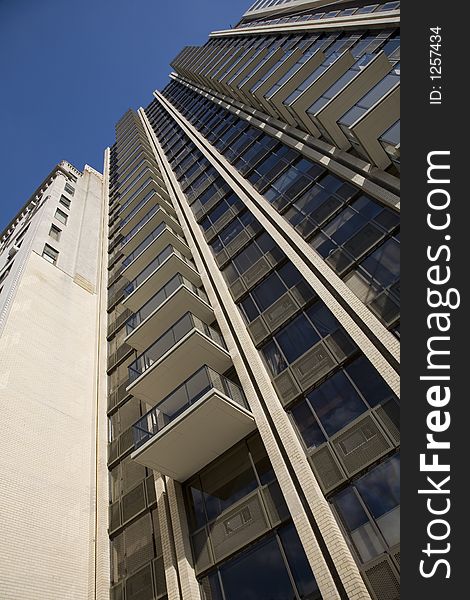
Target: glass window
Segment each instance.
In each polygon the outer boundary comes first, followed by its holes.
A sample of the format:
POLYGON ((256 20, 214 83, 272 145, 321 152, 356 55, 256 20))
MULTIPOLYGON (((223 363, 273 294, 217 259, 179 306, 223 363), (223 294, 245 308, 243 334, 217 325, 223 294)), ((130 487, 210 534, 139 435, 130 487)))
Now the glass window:
POLYGON ((303 277, 296 267, 290 261, 284 265, 278 271, 280 277, 288 288, 290 288, 296 285, 303 280, 303 277))
POLYGON ((275 338, 281 348, 284 355, 289 363, 293 362, 321 339, 303 313, 297 317, 277 334, 275 338))
POLYGON ((342 371, 328 379, 319 387, 310 393, 307 397, 324 429, 329 437, 344 427, 365 411, 367 407, 343 372, 342 371))
POLYGON ((252 547, 244 551, 220 567, 220 572, 226 600, 284 600, 295 597, 290 580, 275 537, 271 536, 252 547), (259 577, 261 572, 263 576, 259 577))
POLYGON ((266 485, 276 480, 275 474, 265 448, 259 435, 255 435, 247 440, 248 448, 258 476, 260 480, 261 485, 266 485))
POLYGON ((286 292, 286 288, 276 273, 273 273, 264 280, 264 281, 255 287, 252 291, 252 295, 261 312, 262 312, 268 308, 286 292))
POLYGON ((279 534, 286 557, 298 591, 301 599, 310 600, 321 600, 321 595, 316 581, 314 577, 294 525, 291 524, 280 529, 279 534))
POLYGON ((61 209, 57 208, 54 216, 55 216, 56 219, 63 224, 66 225, 68 219, 68 215, 64 212, 61 209))
POLYGON ((52 264, 56 264, 59 253, 59 252, 47 244, 45 244, 42 255, 46 260, 52 264))
POLYGON ((306 311, 308 316, 311 320, 317 330, 322 337, 332 333, 338 329, 340 325, 330 310, 321 302, 317 302, 306 311))
POLYGON ((209 521, 214 519, 235 502, 246 495, 257 487, 256 477, 250 462, 246 447, 243 445, 218 460, 201 473, 200 478, 204 495, 207 516, 209 521))
POLYGON ((274 341, 270 341, 262 347, 261 351, 268 366, 272 374, 275 376, 277 375, 287 368, 287 364, 280 350, 277 345, 274 341))
POLYGON ((250 323, 259 316, 259 311, 254 302, 250 296, 249 296, 240 303, 240 307, 244 315, 247 322, 250 323))
POLYGON ((357 481, 356 486, 372 515, 377 519, 400 504, 400 465, 399 456, 395 455, 392 459, 380 465, 362 477, 357 481))
POLYGON ((71 204, 71 200, 66 197, 63 195, 61 195, 59 202, 68 209, 70 208, 71 204))
POLYGON ((349 365, 345 370, 353 381, 370 406, 374 406, 394 396, 392 391, 383 379, 364 355, 349 365))
POLYGON ((322 444, 326 439, 321 430, 308 404, 304 400, 299 404, 292 408, 291 412, 299 432, 307 447, 308 448, 315 448, 322 444))
POLYGON ((218 572, 210 573, 203 581, 203 585, 201 587, 202 596, 204 600, 223 600, 219 579, 218 572))
POLYGON ((54 240, 58 241, 60 240, 61 230, 61 229, 56 226, 53 224, 52 224, 49 232, 49 236, 53 238, 54 240))
POLYGON ((234 258, 233 262, 239 273, 242 274, 250 268, 262 255, 261 251, 256 243, 253 243, 248 246, 239 254, 234 258))
POLYGON ((364 475, 346 489, 333 497, 333 502, 362 561, 366 562, 385 551, 387 547, 391 548, 400 542, 400 457, 398 453, 383 462, 364 475))
POLYGON ((64 188, 66 192, 73 196, 75 191, 75 189, 68 183, 66 183, 64 188))
POLYGON ((377 281, 384 287, 392 284, 398 279, 400 272, 400 250, 399 243, 394 239, 389 239, 370 255, 359 264, 371 277, 377 281))

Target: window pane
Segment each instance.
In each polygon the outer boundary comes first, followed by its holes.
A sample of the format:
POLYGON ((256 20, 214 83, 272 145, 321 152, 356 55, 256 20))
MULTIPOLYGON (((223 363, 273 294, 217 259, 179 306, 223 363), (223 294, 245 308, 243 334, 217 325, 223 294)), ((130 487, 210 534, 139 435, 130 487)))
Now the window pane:
POLYGON ((206 522, 206 518, 204 510, 203 496, 202 494, 200 481, 198 477, 197 479, 186 486, 186 489, 189 507, 190 525, 191 530, 197 529, 203 526, 206 522))
POLYGON ((238 271, 242 274, 254 264, 262 255, 259 249, 256 244, 252 243, 244 250, 238 255, 234 258, 233 262, 238 271))
POLYGON ((356 486, 367 506, 376 519, 400 504, 400 459, 399 455, 395 455, 391 459, 377 467, 358 480, 356 486))
POLYGON ((261 312, 262 312, 272 305, 276 300, 286 292, 286 289, 276 273, 272 273, 267 279, 253 289, 252 294, 261 312))
POLYGON ((328 435, 332 435, 341 429, 366 410, 366 406, 342 371, 327 380, 322 385, 307 396, 317 415, 328 435))
POLYGON ((275 336, 288 362, 291 363, 313 346, 320 338, 304 315, 300 315, 275 336))
POLYGON ((298 283, 304 279, 301 274, 295 266, 290 262, 288 262, 282 267, 278 270, 279 275, 289 289, 298 283))
POLYGON ((298 429, 305 443, 308 448, 314 448, 322 444, 326 440, 310 408, 306 402, 302 400, 302 402, 293 408, 292 408, 291 413, 294 419, 298 429))
POLYGON ((318 586, 311 569, 302 546, 298 535, 293 523, 279 530, 279 533, 286 556, 301 599, 310 600, 321 600, 321 595, 319 591, 318 586))
POLYGON ((56 209, 55 216, 56 219, 62 223, 65 224, 67 223, 68 215, 59 209, 56 209))
POLYGON ((262 485, 265 485, 275 480, 275 474, 265 448, 259 435, 252 437, 247 441, 249 450, 259 478, 262 485))
POLYGON ((322 337, 323 337, 335 331, 339 328, 339 323, 329 309, 325 305, 320 302, 316 302, 312 307, 307 310, 307 314, 322 337))
POLYGON ((239 304, 245 317, 248 323, 257 318, 259 314, 259 311, 255 305, 251 297, 248 297, 239 304))
POLYGON ((257 487, 257 481, 249 459, 246 447, 240 446, 239 448, 218 460, 215 464, 201 473, 201 478, 205 499, 205 503, 208 519, 212 520, 235 502, 257 487))
POLYGON ((352 487, 350 487, 345 490, 334 497, 334 503, 343 520, 349 531, 353 531, 362 525, 368 522, 368 518, 363 508, 352 487))
POLYGON ((275 376, 287 368, 287 364, 275 342, 271 341, 264 346, 261 350, 267 364, 272 374, 275 376))
POLYGON ((366 562, 383 553, 385 549, 384 543, 376 532, 352 487, 349 487, 334 498, 333 501, 347 530, 349 531, 349 536, 362 561, 366 562))
POLYGON ((387 399, 393 396, 393 392, 369 361, 364 357, 360 357, 345 369, 370 405, 374 406, 387 399))
POLYGON ((202 596, 204 600, 224 600, 220 589, 220 585, 217 572, 215 572, 204 578, 201 582, 201 586, 202 596))
POLYGON ((220 569, 226 600, 286 600, 295 597, 289 577, 276 539, 272 537, 259 543, 222 565, 220 569))
POLYGON ((393 283, 398 279, 400 272, 400 247, 398 242, 394 239, 390 239, 383 244, 372 254, 360 263, 361 267, 366 270, 369 275, 385 287, 393 283))

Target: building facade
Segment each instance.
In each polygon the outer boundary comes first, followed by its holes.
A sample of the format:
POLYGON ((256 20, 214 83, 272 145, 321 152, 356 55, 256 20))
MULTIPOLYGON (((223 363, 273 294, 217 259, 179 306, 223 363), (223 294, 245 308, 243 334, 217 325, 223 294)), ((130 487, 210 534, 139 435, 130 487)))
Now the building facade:
MULTIPOLYGON (((127 111, 116 125, 116 142, 106 151, 103 177, 101 209, 108 224, 88 226, 98 234, 86 251, 100 257, 99 239, 108 255, 94 262, 97 271, 75 269, 94 304, 88 358, 95 356, 92 379, 107 396, 98 393, 85 418, 90 435, 84 442, 89 461, 80 475, 95 475, 88 515, 94 524, 93 551, 86 574, 94 580, 89 597, 117 600, 395 600, 399 598, 399 446, 399 48, 399 3, 329 2, 322 0, 257 0, 234 28, 213 32, 204 46, 184 48, 173 61, 169 84, 143 109, 127 111), (105 490, 104 440, 106 436, 109 485, 105 490)), ((11 314, 19 301, 9 294, 14 271, 3 279, 11 314)), ((55 267, 60 267, 62 248, 49 244, 58 254, 55 267)))
POLYGON ((112 597, 201 599, 370 598, 389 600, 399 597, 399 195, 399 3, 321 2, 256 2, 235 28, 212 33, 206 45, 184 48, 172 63, 171 81, 146 108, 127 112, 118 124, 108 163, 110 215, 109 314, 110 517, 112 597))
POLYGON ((107 477, 106 468, 106 416, 99 409, 106 400, 106 342, 105 338, 106 282, 103 278, 107 205, 103 193, 102 176, 87 165, 82 172, 64 161, 54 168, 2 234, 0 241, 0 400, 2 408, 0 444, 0 524, 0 597, 8 600, 45 598, 54 600, 94 598, 97 582, 101 579, 104 593, 108 578, 108 550, 106 526, 107 477), (102 524, 94 518, 101 510, 102 524))

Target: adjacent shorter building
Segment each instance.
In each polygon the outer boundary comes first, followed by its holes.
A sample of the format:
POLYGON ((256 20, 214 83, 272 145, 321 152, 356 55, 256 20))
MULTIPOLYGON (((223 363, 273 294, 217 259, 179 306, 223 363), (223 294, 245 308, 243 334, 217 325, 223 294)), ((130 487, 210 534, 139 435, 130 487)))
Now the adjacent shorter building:
POLYGON ((105 363, 106 343, 104 335, 106 282, 103 278, 103 258, 107 208, 104 202, 102 175, 86 165, 82 172, 64 160, 52 170, 0 237, 0 524, 0 598, 7 599, 85 600, 96 597, 95 590, 101 573, 104 591, 108 578, 105 506, 108 496, 105 465, 106 437, 106 419, 101 409, 106 393, 105 363), (97 509, 103 513, 102 530, 97 529, 97 509), (97 552, 100 536, 104 547, 97 552))

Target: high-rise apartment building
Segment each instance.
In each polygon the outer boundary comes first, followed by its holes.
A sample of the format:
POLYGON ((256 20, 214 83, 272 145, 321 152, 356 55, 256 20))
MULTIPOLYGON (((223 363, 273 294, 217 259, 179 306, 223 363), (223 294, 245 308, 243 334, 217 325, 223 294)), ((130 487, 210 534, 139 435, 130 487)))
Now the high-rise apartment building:
MULTIPOLYGON (((66 242, 37 238, 33 264, 72 285, 90 304, 83 314, 65 313, 50 334, 59 356, 77 344, 89 344, 83 369, 73 380, 91 391, 79 401, 68 391, 67 402, 89 403, 73 427, 82 427, 83 442, 71 445, 89 462, 72 465, 88 483, 74 481, 89 500, 88 528, 76 528, 81 544, 89 544, 88 565, 69 576, 84 589, 86 572, 90 597, 113 600, 337 600, 394 600, 399 598, 399 162, 399 3, 258 0, 233 29, 213 32, 204 46, 184 48, 172 63, 171 81, 145 109, 129 110, 116 125, 116 142, 105 152, 102 204, 81 198, 79 219, 93 239, 81 256, 79 232, 66 242), (102 212, 109 214, 107 270, 101 262, 102 212), (107 415, 109 488, 105 488, 103 435, 107 415), (107 307, 103 307, 101 288, 107 286, 107 307), (74 322, 80 338, 67 337, 74 322), (107 403, 102 394, 107 371, 107 403), (102 351, 107 337, 107 365, 102 351)), ((29 314, 19 300, 25 276, 5 277, 9 335, 37 317, 32 298, 29 314)), ((5 357, 17 366, 19 386, 26 386, 23 361, 9 337, 1 339, 5 357)), ((40 220, 43 234, 54 224, 53 209, 64 211, 55 195, 40 220)), ((22 435, 27 436, 36 416, 36 400, 27 398, 22 435)), ((42 458, 41 429, 35 429, 38 446, 28 448, 47 468, 66 456, 42 458)), ((34 302, 50 303, 42 284, 37 281, 34 302)), ((55 378, 54 360, 43 347, 41 359, 55 378)), ((77 182, 88 176, 100 190, 100 177, 86 167, 77 182)), ((62 443, 68 448, 68 422, 64 422, 62 443)), ((65 310, 60 298, 55 300, 54 314, 65 310)), ((6 390, 11 383, 2 372, 6 390)))

